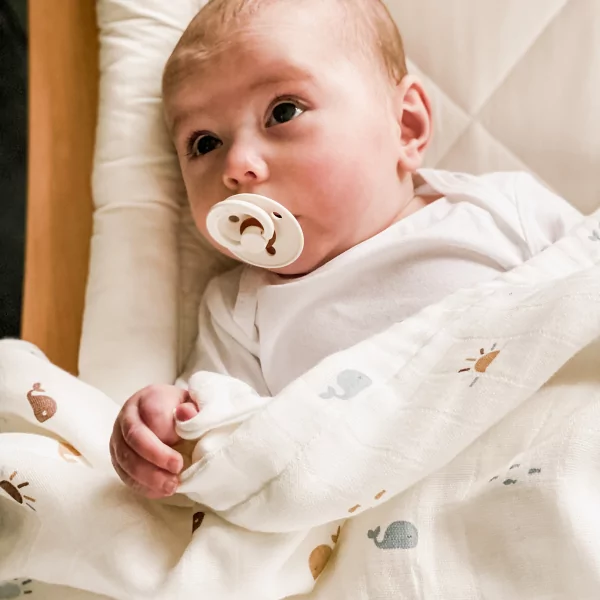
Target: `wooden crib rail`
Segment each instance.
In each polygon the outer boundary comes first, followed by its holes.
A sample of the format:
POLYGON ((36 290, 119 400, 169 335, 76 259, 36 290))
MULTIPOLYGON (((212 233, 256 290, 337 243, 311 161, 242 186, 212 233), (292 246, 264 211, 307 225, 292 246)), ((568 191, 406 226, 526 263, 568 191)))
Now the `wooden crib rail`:
POLYGON ((98 40, 94 0, 29 0, 29 154, 25 274, 22 319, 22 337, 38 345, 54 363, 76 374, 88 264, 92 217, 91 179, 98 96, 98 40))

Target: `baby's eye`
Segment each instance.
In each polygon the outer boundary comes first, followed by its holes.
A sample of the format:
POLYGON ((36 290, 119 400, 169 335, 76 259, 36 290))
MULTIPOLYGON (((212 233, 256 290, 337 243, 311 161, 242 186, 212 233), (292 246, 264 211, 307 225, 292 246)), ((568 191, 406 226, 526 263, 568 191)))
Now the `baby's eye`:
POLYGON ((222 143, 219 139, 211 135, 193 135, 188 142, 188 155, 192 157, 196 157, 205 155, 220 147, 222 143))
POLYGON ((289 122, 304 112, 304 110, 292 102, 290 101, 286 101, 280 103, 273 108, 271 115, 267 123, 268 127, 289 122))

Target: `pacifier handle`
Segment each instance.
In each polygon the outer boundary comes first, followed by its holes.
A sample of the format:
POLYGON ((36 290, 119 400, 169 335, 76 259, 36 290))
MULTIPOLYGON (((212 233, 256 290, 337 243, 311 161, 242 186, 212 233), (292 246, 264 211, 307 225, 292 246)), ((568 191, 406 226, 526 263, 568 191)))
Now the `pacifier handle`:
POLYGON ((217 242, 231 251, 235 252, 241 247, 252 253, 258 253, 264 250, 275 233, 274 223, 266 211, 256 205, 234 197, 216 205, 209 215, 213 217, 207 220, 207 227, 210 234, 217 242), (235 227, 230 226, 227 230, 221 226, 223 218, 234 224, 239 223, 239 239, 234 238, 235 227), (241 221, 239 213, 250 217, 241 221), (248 241, 244 243, 245 236, 249 236, 248 241), (265 240, 262 245, 260 240, 265 240))

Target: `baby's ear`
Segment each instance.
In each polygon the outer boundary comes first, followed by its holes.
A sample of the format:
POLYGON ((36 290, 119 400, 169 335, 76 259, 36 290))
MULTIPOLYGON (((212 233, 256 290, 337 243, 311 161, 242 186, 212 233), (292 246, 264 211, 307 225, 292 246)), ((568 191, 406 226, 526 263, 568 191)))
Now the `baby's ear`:
POLYGON ((429 144, 432 133, 432 117, 430 100, 421 82, 414 76, 406 75, 394 90, 396 113, 400 129, 401 141, 401 150, 398 167, 403 171, 412 173, 421 167, 426 149, 429 144))

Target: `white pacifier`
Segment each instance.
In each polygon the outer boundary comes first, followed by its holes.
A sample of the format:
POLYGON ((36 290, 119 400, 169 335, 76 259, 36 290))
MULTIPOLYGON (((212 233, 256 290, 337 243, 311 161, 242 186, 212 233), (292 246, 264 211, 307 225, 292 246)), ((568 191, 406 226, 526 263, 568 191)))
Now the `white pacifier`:
POLYGON ((304 239, 302 228, 292 213, 272 199, 257 194, 237 194, 215 205, 210 211, 207 217, 207 229, 213 239, 231 252, 240 260, 254 266, 273 269, 285 267, 295 262, 303 251, 304 239))

